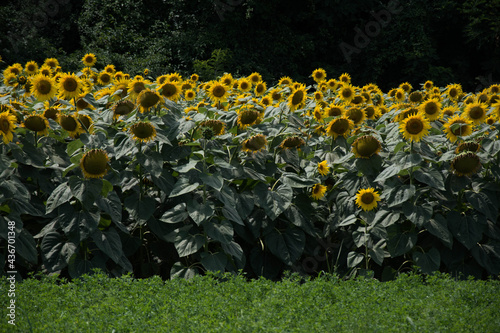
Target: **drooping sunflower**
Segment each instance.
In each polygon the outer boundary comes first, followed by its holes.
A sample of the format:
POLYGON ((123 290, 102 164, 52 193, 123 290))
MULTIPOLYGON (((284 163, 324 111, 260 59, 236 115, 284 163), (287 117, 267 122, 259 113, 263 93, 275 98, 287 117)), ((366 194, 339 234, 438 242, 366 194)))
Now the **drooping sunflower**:
POLYGON ((112 89, 112 93, 113 99, 121 99, 126 97, 128 93, 128 89, 130 82, 131 81, 123 76, 119 76, 118 79, 115 75, 115 79, 113 81, 112 89))
POLYGON ((62 75, 58 83, 59 92, 59 96, 64 99, 70 99, 75 98, 82 94, 83 86, 82 82, 79 77, 74 74, 67 73, 62 75))
POLYGON ((79 136, 80 134, 84 132, 84 131, 81 127, 79 122, 76 118, 75 115, 71 114, 72 115, 60 115, 58 119, 59 123, 64 130, 68 132, 71 137, 75 138, 79 136))
POLYGON ((48 135, 49 123, 47 119, 47 118, 35 113, 33 113, 29 115, 24 119, 23 127, 27 128, 27 129, 37 133, 37 135, 48 135))
POLYGON ((458 110, 458 108, 454 106, 448 106, 442 109, 442 115, 445 117, 450 117, 454 115, 458 110))
POLYGON ((316 106, 313 111, 313 118, 318 122, 323 122, 323 120, 325 117, 325 111, 320 107, 322 106, 316 106))
POLYGON ((39 68, 38 65, 35 61, 30 61, 26 63, 25 66, 24 70, 27 75, 33 75, 37 73, 39 68))
POLYGON ((355 94, 350 102, 350 104, 357 106, 361 106, 360 105, 366 102, 366 99, 360 94, 355 94))
POLYGON ((306 90, 304 86, 300 86, 300 87, 292 91, 292 92, 288 98, 288 102, 287 104, 289 107, 291 111, 293 111, 299 109, 305 102, 307 98, 307 94, 306 90))
POLYGON ((357 107, 352 107, 348 109, 347 109, 345 113, 345 116, 351 120, 353 121, 354 125, 358 125, 362 123, 366 118, 366 116, 363 110, 357 107))
POLYGON ((80 167, 85 178, 103 178, 106 174, 109 168, 109 159, 107 154, 104 150, 100 149, 91 149, 84 154, 80 162, 80 167))
POLYGON ((487 113, 488 107, 486 104, 479 102, 475 102, 467 105, 464 110, 464 115, 476 125, 479 124, 483 123, 487 117, 487 113))
POLYGON ((17 127, 15 123, 16 123, 17 119, 15 115, 11 114, 9 110, 0 113, 0 135, 2 135, 3 141, 5 145, 13 140, 13 132, 16 127, 17 127))
POLYGON ((217 136, 225 133, 225 128, 226 124, 223 121, 214 119, 210 119, 205 121, 200 124, 200 127, 209 127, 213 131, 213 135, 217 136))
POLYGON ((147 111, 151 108, 155 106, 160 102, 161 98, 160 94, 157 92, 150 89, 145 89, 141 91, 141 93, 137 96, 136 103, 138 104, 140 112, 143 113, 147 111))
POLYGON ((418 142, 425 136, 428 135, 431 126, 429 122, 426 118, 419 114, 414 115, 410 116, 405 119, 401 121, 400 127, 400 131, 405 139, 418 142))
POLYGON ((40 101, 48 100, 55 96, 57 92, 56 84, 52 78, 42 74, 38 74, 33 77, 31 83, 31 94, 40 101))
POLYGON ((316 83, 321 83, 321 82, 326 80, 326 71, 322 68, 318 68, 313 71, 311 76, 316 83))
POLYGON ((312 189, 311 196, 314 200, 318 200, 322 198, 325 194, 327 189, 327 187, 318 183, 318 184, 313 185, 312 189))
POLYGON ((378 154, 381 148, 381 143, 374 137, 370 135, 363 135, 355 140, 352 144, 352 150, 357 158, 363 158, 368 159, 372 156, 378 154))
POLYGON ((254 91, 255 96, 262 96, 267 90, 267 86, 265 82, 261 81, 262 82, 258 82, 255 86, 254 91))
POLYGON ((112 109, 113 109, 113 116, 115 119, 121 116, 122 115, 126 115, 130 113, 134 110, 135 106, 133 102, 129 100, 122 100, 120 101, 115 103, 112 109))
POLYGON ((459 144, 455 150, 455 154, 459 154, 463 152, 473 152, 475 153, 479 151, 481 147, 482 146, 478 143, 474 141, 466 141, 468 142, 463 142, 459 144))
POLYGON ((357 205, 365 211, 370 211, 377 207, 378 203, 381 199, 379 193, 372 188, 369 188, 365 189, 361 189, 357 192, 355 201, 357 205))
POLYGON ((279 104, 283 99, 283 95, 281 91, 281 89, 277 88, 273 88, 275 89, 270 90, 269 94, 271 97, 273 101, 273 104, 279 104))
POLYGON ((338 95, 339 93, 339 96, 344 103, 350 103, 354 97, 355 96, 355 92, 354 87, 347 83, 340 88, 338 95))
POLYGON ((300 147, 306 144, 305 143, 305 142, 301 137, 297 136, 292 136, 283 140, 279 146, 282 149, 291 149, 295 148, 300 150, 300 147))
POLYGON ((422 103, 418 108, 418 109, 425 117, 431 121, 433 121, 440 118, 441 114, 441 109, 442 105, 438 100, 434 99, 429 99, 422 103))
POLYGON ((139 142, 147 142, 153 140, 156 136, 156 129, 151 123, 142 121, 134 124, 130 127, 130 132, 132 135, 134 140, 138 141, 139 142))
POLYGON ((330 169, 326 160, 322 160, 324 161, 318 163, 317 165, 317 169, 320 174, 324 176, 325 176, 329 173, 330 169))
POLYGON ((180 98, 182 90, 178 82, 176 81, 167 81, 159 87, 158 92, 163 96, 168 99, 173 101, 177 101, 180 98))
POLYGON ((469 176, 478 172, 481 167, 481 164, 479 156, 476 153, 468 151, 470 152, 465 152, 461 153, 454 158, 451 163, 451 168, 453 172, 459 176, 469 176))
POLYGON ((266 148, 267 143, 267 139, 265 135, 261 134, 257 134, 244 141, 242 144, 242 150, 246 152, 254 153, 262 150, 266 148))
POLYGON ((326 127, 326 132, 329 136, 333 136, 335 140, 338 136, 342 136, 345 138, 349 135, 351 131, 354 126, 354 124, 352 120, 345 116, 341 116, 341 117, 333 119, 329 124, 327 128, 326 127))
POLYGON ((262 120, 262 116, 261 112, 250 106, 246 105, 241 108, 237 111, 238 115, 237 123, 241 129, 244 129, 249 126, 252 126, 261 122, 262 120))
POLYGON ((471 121, 466 118, 462 115, 457 114, 448 120, 443 126, 443 130, 446 134, 447 138, 452 142, 456 142, 459 137, 465 137, 472 134, 472 130, 473 126, 471 121))
POLYGON ((94 66, 97 61, 96 55, 92 53, 88 53, 84 55, 81 60, 86 67, 90 67, 94 66))

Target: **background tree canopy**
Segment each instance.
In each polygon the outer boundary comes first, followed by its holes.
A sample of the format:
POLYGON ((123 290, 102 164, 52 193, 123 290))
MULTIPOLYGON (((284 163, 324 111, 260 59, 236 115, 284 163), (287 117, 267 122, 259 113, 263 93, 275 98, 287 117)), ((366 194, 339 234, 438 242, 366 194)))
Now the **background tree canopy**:
POLYGON ((210 0, 25 0, 21 1, 6 1, 0 8, 0 42, 2 59, 8 64, 33 60, 42 63, 47 57, 56 57, 65 71, 77 71, 81 66, 80 60, 85 53, 92 52, 98 57, 97 67, 112 63, 120 70, 136 75, 147 68, 155 75, 176 71, 182 74, 198 71, 204 79, 210 79, 224 71, 239 75, 247 75, 255 71, 260 72, 265 80, 273 84, 284 75, 303 82, 313 81, 309 78, 311 71, 322 66, 330 77, 336 77, 344 72, 350 73, 356 86, 372 82, 387 90, 406 80, 415 86, 429 79, 437 85, 445 85, 454 82, 462 84, 465 90, 472 91, 479 90, 499 80, 500 68, 500 0, 377 1, 373 0, 353 1, 329 0, 210 0))

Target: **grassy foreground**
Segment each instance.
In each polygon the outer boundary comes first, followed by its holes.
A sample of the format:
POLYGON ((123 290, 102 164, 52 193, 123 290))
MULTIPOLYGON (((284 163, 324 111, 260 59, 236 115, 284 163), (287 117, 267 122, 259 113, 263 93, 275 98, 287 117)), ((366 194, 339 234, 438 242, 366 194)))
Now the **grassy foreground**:
POLYGON ((402 275, 395 281, 359 280, 342 281, 333 275, 303 282, 293 276, 280 282, 274 282, 264 279, 247 281, 241 276, 233 277, 225 276, 223 281, 210 277, 196 277, 190 280, 177 279, 164 282, 156 277, 140 280, 127 277, 112 279, 100 274, 86 276, 71 283, 62 283, 55 278, 30 279, 16 283, 16 330, 8 323, 6 305, 9 301, 5 278, 0 284, 2 291, 0 297, 2 320, 0 324, 0 332, 258 332, 500 332, 500 281, 457 281, 445 276, 431 277, 423 281, 421 277, 402 275))

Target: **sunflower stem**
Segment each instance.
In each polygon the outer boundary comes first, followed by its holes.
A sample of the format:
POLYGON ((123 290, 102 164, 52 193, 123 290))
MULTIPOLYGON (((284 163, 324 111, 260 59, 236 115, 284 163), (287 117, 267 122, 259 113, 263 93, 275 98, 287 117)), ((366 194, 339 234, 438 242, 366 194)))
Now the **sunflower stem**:
MULTIPOLYGON (((143 196, 143 192, 142 175, 142 167, 140 161, 139 164, 139 177, 140 195, 140 200, 142 200, 143 196)), ((139 155, 141 154, 142 150, 142 141, 139 141, 139 155)))

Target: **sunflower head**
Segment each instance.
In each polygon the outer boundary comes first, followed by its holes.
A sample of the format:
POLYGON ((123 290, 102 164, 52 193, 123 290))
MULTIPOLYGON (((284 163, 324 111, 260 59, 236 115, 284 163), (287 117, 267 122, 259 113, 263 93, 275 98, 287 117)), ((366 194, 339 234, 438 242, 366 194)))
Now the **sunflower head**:
POLYGON ((26 63, 24 70, 27 75, 33 75, 37 73, 39 68, 37 63, 34 61, 30 61, 26 63))
POLYGON ((285 77, 281 77, 279 81, 278 80, 278 85, 283 86, 287 86, 292 84, 293 82, 293 81, 290 77, 286 76, 285 77))
POLYGON ((326 160, 322 160, 324 161, 318 163, 317 168, 318 171, 321 175, 325 176, 329 173, 330 169, 326 160))
POLYGON ((336 139, 339 136, 347 137, 354 126, 354 125, 353 121, 345 116, 342 116, 331 121, 326 129, 326 133, 331 136, 332 136, 336 139))
POLYGON ((254 153, 262 150, 266 148, 267 142, 266 136, 265 136, 261 134, 257 134, 244 141, 242 144, 242 150, 247 152, 254 153))
POLYGON ((60 124, 62 128, 68 132, 70 136, 74 138, 79 136, 79 134, 83 131, 78 121, 74 115, 60 115, 58 119, 60 124))
POLYGON ((256 85, 258 83, 262 81, 262 77, 260 73, 256 72, 254 72, 248 76, 248 80, 250 81, 252 85, 256 85))
POLYGON ((82 94, 83 86, 81 79, 74 74, 63 74, 58 82, 59 94, 63 99, 70 99, 75 98, 82 94))
POLYGON ((486 104, 479 102, 475 102, 467 105, 464 111, 464 113, 469 120, 470 120, 475 124, 479 124, 484 122, 487 116, 487 109, 488 109, 486 104))
MULTIPOLYGON (((143 113, 148 110, 152 107, 156 106, 160 101, 161 100, 161 96, 155 91, 149 89, 145 89, 141 91, 141 92, 137 97, 137 103, 140 109, 140 112, 143 113)), ((168 84, 170 83, 165 83, 168 84)))
POLYGON ((433 88, 434 86, 434 85, 433 81, 427 80, 429 81, 426 81, 423 86, 423 87, 425 90, 429 90, 433 88))
POLYGON ((339 80, 340 82, 345 83, 350 83, 351 81, 351 77, 348 73, 344 73, 340 75, 339 80))
POLYGON ((261 81, 256 84, 254 90, 254 94, 257 96, 262 96, 267 90, 267 86, 265 82, 261 81))
POLYGON ((32 77, 31 84, 31 94, 40 101, 48 100, 55 96, 57 92, 56 82, 51 77, 39 74, 32 77))
POLYGON ((429 133, 430 126, 429 121, 420 114, 415 114, 417 115, 410 116, 403 120, 400 125, 400 131, 405 139, 418 142, 425 136, 429 133))
POLYGON ((466 141, 468 142, 463 142, 459 144, 455 150, 455 154, 459 154, 463 152, 478 152, 481 146, 480 144, 474 141, 466 141))
POLYGON ((318 68, 313 71, 311 76, 316 83, 321 83, 321 82, 326 80, 326 71, 322 68, 318 68))
POLYGON ((380 151, 381 147, 381 143, 374 137, 370 135, 365 135, 358 138, 353 142, 352 147, 353 152, 357 158, 365 158, 367 159, 376 154, 380 151))
POLYGON ((455 142, 460 137, 464 137, 472 134, 472 122, 466 118, 462 115, 456 115, 451 118, 443 125, 443 129, 447 137, 451 142, 455 142))
POLYGON ((0 114, 0 135, 2 135, 3 141, 6 144, 12 141, 13 139, 13 132, 16 127, 15 123, 17 120, 16 116, 12 114, 8 110, 1 113, 0 114))
POLYGON ((208 95, 210 99, 214 102, 224 102, 226 101, 229 94, 229 90, 228 86, 226 86, 216 81, 210 87, 207 92, 208 95))
POLYGON ((312 191, 311 195, 314 200, 318 200, 322 198, 325 195, 327 188, 326 186, 320 184, 316 184, 312 186, 312 191))
POLYGON ((105 176, 109 168, 109 159, 107 154, 104 150, 100 149, 92 149, 85 153, 82 158, 80 162, 80 167, 83 173, 85 178, 101 178, 105 176))
POLYGON ((293 111, 299 109, 307 99, 307 93, 305 87, 301 86, 298 88, 293 90, 289 97, 288 98, 288 107, 289 105, 291 111, 293 111))
POLYGON ((463 152, 458 155, 452 160, 451 164, 451 168, 456 175, 460 176, 469 176, 478 172, 481 166, 481 163, 479 157, 476 153, 468 151, 469 152, 463 152))
POLYGON ((190 80, 191 80, 195 82, 197 82, 199 79, 199 75, 195 73, 193 73, 192 75, 191 73, 190 80))
POLYGON ((366 118, 366 116, 363 110, 357 107, 348 108, 345 114, 349 119, 353 121, 354 125, 358 125, 362 123, 366 118))
POLYGON ((105 86, 111 83, 113 78, 112 74, 108 72, 104 71, 103 71, 98 74, 97 79, 98 84, 102 86, 105 86))
POLYGON ((280 148, 285 149, 291 149, 295 148, 298 149, 305 144, 305 142, 301 137, 297 136, 291 136, 293 137, 289 137, 282 141, 282 142, 279 146, 280 148))
POLYGON ((25 118, 23 126, 28 129, 32 131, 37 133, 39 135, 46 135, 48 134, 49 124, 47 118, 44 117, 35 113, 33 113, 25 118))
POLYGON ((260 112, 257 110, 244 105, 238 112, 238 118, 237 122, 240 128, 243 129, 249 126, 260 123, 262 116, 260 112))
POLYGON ((421 104, 418 109, 426 118, 432 121, 438 119, 441 115, 441 110, 442 104, 436 99, 429 99, 421 104))
POLYGON ((366 189, 361 189, 357 192, 356 197, 356 204, 365 211, 370 211, 377 207, 378 200, 379 202, 380 200, 380 196, 378 192, 373 189, 375 188, 368 188, 366 189))
POLYGON ((96 56, 92 53, 88 53, 84 55, 82 59, 81 59, 83 64, 87 67, 91 67, 94 66, 97 60, 96 56))
POLYGON ((225 130, 225 124, 224 122, 220 120, 211 119, 206 121, 205 121, 200 124, 200 127, 205 128, 210 128, 215 136, 221 135, 224 134, 225 130))
POLYGON ((355 95, 355 91, 353 87, 349 84, 345 84, 340 88, 339 92, 339 96, 344 102, 348 103, 353 99, 355 95))
POLYGON ((177 101, 180 98, 181 94, 181 88, 177 81, 168 81, 168 79, 167 78, 167 82, 163 83, 160 87, 158 91, 159 91, 161 95, 168 99, 173 101, 177 101))
POLYGON ((411 93, 410 92, 409 98, 409 102, 412 103, 420 103, 423 99, 424 98, 423 94, 419 91, 415 91, 411 93))
POLYGON ((412 85, 410 83, 406 82, 399 84, 399 88, 401 89, 406 93, 410 93, 410 92, 412 89, 412 85))
POLYGON ((156 136, 156 131, 154 127, 151 123, 147 122, 141 122, 143 121, 136 123, 130 127, 130 132, 133 136, 133 139, 140 142, 147 142, 153 140, 156 136))

